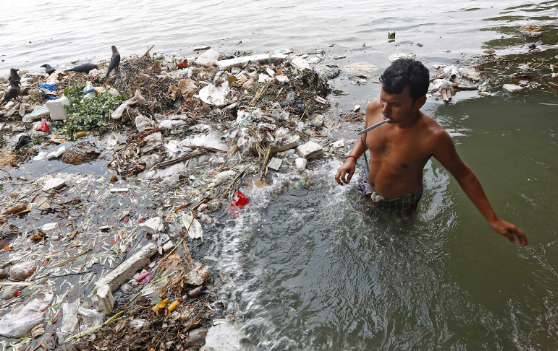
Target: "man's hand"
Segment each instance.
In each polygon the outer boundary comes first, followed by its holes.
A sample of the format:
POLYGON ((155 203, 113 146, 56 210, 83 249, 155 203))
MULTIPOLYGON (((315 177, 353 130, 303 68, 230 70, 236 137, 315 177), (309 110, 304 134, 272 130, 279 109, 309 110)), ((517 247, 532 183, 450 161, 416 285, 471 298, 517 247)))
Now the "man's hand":
POLYGON ((355 171, 356 165, 356 160, 352 157, 347 159, 345 163, 339 168, 335 178, 335 179, 339 185, 345 185, 342 183, 349 184, 350 181, 355 171))
POLYGON ((523 246, 527 246, 528 242, 526 237, 523 231, 518 228, 514 225, 501 219, 498 219, 491 224, 493 230, 502 235, 508 238, 511 242, 516 243, 520 242, 523 246))

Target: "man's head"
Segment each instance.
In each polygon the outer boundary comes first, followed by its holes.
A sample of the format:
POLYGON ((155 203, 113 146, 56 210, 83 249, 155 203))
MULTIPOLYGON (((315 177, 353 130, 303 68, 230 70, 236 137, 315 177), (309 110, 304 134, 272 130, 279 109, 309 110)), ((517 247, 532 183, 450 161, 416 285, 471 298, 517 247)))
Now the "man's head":
POLYGON ((382 90, 380 96, 381 100, 382 112, 385 118, 389 118, 391 123, 395 123, 404 121, 415 116, 426 101, 426 95, 429 85, 429 71, 421 62, 409 59, 400 59, 393 62, 384 72, 380 78, 382 85, 382 90))

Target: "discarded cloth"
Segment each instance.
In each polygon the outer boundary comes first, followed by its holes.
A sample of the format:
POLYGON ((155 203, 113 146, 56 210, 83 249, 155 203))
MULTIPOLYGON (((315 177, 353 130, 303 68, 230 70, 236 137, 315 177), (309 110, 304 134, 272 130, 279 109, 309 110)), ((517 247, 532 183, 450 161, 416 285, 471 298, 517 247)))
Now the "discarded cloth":
POLYGON ((410 212, 415 210, 422 196, 424 185, 423 185, 413 193, 408 194, 397 198, 386 198, 375 192, 368 183, 366 179, 359 182, 359 189, 363 196, 369 197, 374 203, 372 208, 377 208, 392 212, 410 212))

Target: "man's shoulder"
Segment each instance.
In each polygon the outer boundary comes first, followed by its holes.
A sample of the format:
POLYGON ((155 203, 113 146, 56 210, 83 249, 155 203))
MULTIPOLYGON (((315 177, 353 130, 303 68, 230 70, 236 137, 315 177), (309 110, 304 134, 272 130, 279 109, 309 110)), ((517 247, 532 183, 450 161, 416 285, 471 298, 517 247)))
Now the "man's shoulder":
POLYGON ((421 121, 422 119, 422 124, 423 128, 421 128, 424 133, 423 137, 428 137, 435 140, 432 141, 437 141, 441 138, 445 138, 448 135, 444 128, 432 117, 426 113, 422 112, 421 121))
POLYGON ((366 110, 368 113, 369 111, 371 112, 379 108, 380 106, 380 99, 378 98, 376 98, 367 103, 366 110))

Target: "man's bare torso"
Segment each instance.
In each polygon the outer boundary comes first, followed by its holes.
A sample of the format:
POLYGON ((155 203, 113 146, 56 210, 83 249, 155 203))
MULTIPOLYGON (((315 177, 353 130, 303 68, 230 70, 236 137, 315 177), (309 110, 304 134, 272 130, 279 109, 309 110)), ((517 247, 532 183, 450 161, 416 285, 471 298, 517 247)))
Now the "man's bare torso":
MULTIPOLYGON (((388 198, 395 198, 415 192, 422 184, 424 166, 432 155, 437 135, 443 130, 434 119, 422 112, 413 124, 401 127, 396 124, 387 123, 366 133, 365 142, 370 154, 368 181, 372 188, 381 195, 388 198)), ((383 120, 379 99, 375 99, 368 104, 366 111, 366 127, 370 126, 383 120)))

